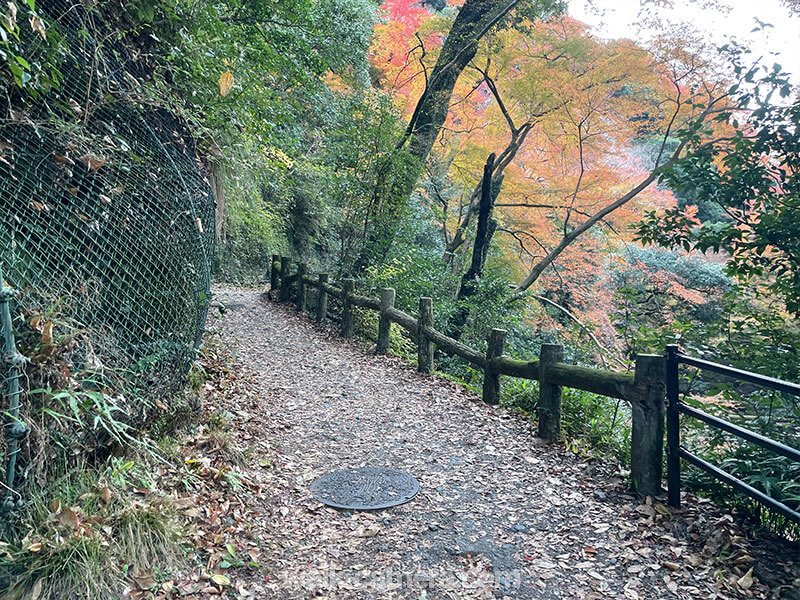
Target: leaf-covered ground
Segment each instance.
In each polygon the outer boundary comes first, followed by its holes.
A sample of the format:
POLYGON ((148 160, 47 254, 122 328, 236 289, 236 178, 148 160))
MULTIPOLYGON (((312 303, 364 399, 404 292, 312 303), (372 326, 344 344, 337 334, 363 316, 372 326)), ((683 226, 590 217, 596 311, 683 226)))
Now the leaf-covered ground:
MULTIPOLYGON (((374 356, 296 313, 291 306, 270 303, 257 291, 218 289, 215 296, 227 307, 224 317, 213 317, 209 327, 236 361, 236 369, 206 384, 206 403, 230 418, 231 444, 244 449, 245 460, 235 470, 242 482, 238 492, 214 496, 197 517, 197 545, 207 544, 211 553, 206 576, 180 587, 186 595, 250 598, 616 598, 635 599, 796 598, 800 574, 791 548, 756 539, 707 502, 692 501, 677 515, 656 500, 640 499, 628 493, 624 478, 598 461, 583 459, 559 446, 540 443, 530 422, 522 416, 485 405, 461 387, 439 377, 421 376, 398 358, 374 356), (411 472, 421 483, 420 493, 406 505, 376 512, 352 512, 326 508, 312 498, 308 487, 318 477, 333 470, 364 465, 393 467, 411 472), (240 561, 258 560, 262 568, 235 567, 224 557, 225 542, 232 544, 240 561), (214 571, 225 576, 208 579, 214 571)), ((205 439, 205 460, 212 467, 216 458, 205 439)))

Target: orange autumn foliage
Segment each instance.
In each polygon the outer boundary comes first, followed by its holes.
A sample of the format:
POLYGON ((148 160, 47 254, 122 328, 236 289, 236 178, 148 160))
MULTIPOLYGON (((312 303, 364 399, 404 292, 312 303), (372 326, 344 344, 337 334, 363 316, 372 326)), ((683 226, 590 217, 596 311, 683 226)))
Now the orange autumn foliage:
MULTIPOLYGON (((526 32, 512 27, 499 30, 483 40, 477 56, 456 84, 448 117, 440 136, 437 159, 448 179, 461 190, 462 211, 451 209, 445 220, 445 238, 453 233, 490 152, 500 153, 512 138, 511 130, 530 123, 526 138, 503 173, 502 190, 494 213, 501 226, 496 235, 519 279, 569 232, 649 176, 664 134, 678 128, 702 109, 684 101, 702 92, 709 66, 683 49, 679 40, 661 40, 650 52, 627 40, 602 41, 594 37, 585 25, 567 16, 554 21, 532 23, 526 32)), ((616 262, 624 261, 625 246, 633 239, 631 228, 649 210, 676 206, 673 194, 652 184, 569 245, 537 282, 537 289, 548 290, 580 316, 597 326, 606 342, 615 339, 610 316, 614 308, 613 290, 607 275, 616 262)), ((400 108, 408 114, 424 89, 426 73, 435 62, 438 46, 450 23, 418 5, 391 0, 383 5, 388 22, 378 25, 371 58, 380 86, 393 94, 400 108)), ((664 287, 691 304, 702 302, 701 295, 675 281, 664 287)), ((715 134, 727 126, 714 123, 715 134)), ((664 149, 661 163, 671 149, 664 149)))

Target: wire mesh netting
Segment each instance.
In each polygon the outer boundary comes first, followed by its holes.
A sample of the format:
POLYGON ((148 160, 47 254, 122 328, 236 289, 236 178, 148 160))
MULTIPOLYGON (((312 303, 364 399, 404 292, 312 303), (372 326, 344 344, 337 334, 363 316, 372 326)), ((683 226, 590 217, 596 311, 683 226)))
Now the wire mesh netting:
POLYGON ((55 0, 43 7, 52 24, 52 35, 62 35, 65 52, 61 85, 36 99, 9 92, 3 101, 0 125, 0 256, 8 282, 24 294, 57 302, 67 298, 75 323, 101 333, 126 355, 131 366, 142 361, 159 365, 162 376, 176 380, 183 375, 203 329, 209 296, 209 259, 213 246, 214 206, 211 191, 191 139, 181 122, 167 111, 144 102, 139 93, 134 62, 126 59, 125 49, 118 43, 100 43, 90 15, 78 2, 55 0))
MULTIPOLYGON (((9 489, 3 507, 19 501, 22 480, 43 484, 54 473, 116 443, 131 439, 163 404, 158 402, 181 386, 202 335, 209 299, 209 263, 214 241, 214 203, 210 187, 186 126, 156 98, 147 98, 140 81, 147 77, 141 56, 117 38, 99 30, 94 20, 99 4, 85 8, 79 0, 54 0, 37 4, 47 17, 47 40, 58 40, 60 84, 40 94, 24 93, 7 80, 0 101, 0 263, 5 280, 16 290, 13 311, 17 346, 29 359, 20 380, 27 392, 22 398, 19 419, 11 418, 13 364, 3 361, 5 436, 0 436, 2 454, 15 454, 14 421, 28 425, 20 454, 15 478, 12 466, 0 466, 9 489)), ((54 44, 41 44, 41 53, 52 53, 54 44)))

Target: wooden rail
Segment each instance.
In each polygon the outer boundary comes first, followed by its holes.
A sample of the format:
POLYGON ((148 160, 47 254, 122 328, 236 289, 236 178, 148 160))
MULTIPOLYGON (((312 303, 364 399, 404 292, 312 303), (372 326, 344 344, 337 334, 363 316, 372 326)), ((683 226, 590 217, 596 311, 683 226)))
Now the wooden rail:
POLYGON ((429 298, 420 298, 418 317, 414 317, 394 307, 395 294, 392 288, 381 288, 379 299, 356 294, 353 279, 344 279, 339 287, 332 285, 327 274, 311 277, 306 266, 301 263, 291 275, 292 263, 290 258, 273 255, 270 273, 271 298, 287 303, 294 297, 298 311, 306 310, 308 287, 316 288, 316 304, 314 308, 317 322, 323 322, 327 317, 328 296, 336 297, 343 304, 339 330, 345 338, 354 335, 353 306, 377 311, 380 316, 375 353, 384 354, 388 351, 391 325, 396 324, 406 330, 418 345, 418 371, 428 373, 433 370, 433 349, 462 358, 484 372, 483 401, 492 404, 498 404, 500 375, 539 381, 540 395, 537 411, 539 437, 550 440, 559 439, 561 434, 561 387, 568 387, 628 401, 632 409, 631 454, 631 482, 634 490, 644 495, 657 495, 661 493, 665 410, 665 358, 660 355, 637 355, 634 374, 626 374, 563 363, 563 345, 546 343, 538 360, 523 361, 503 356, 506 337, 506 330, 492 329, 487 354, 481 353, 433 328, 433 301, 429 298))

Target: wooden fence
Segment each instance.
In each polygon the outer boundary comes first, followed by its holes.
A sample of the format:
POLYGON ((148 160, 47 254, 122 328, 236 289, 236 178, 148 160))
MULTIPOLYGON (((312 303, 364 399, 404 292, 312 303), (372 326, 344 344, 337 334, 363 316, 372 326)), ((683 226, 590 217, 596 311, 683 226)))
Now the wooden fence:
POLYGON ((306 309, 308 287, 317 289, 315 312, 317 322, 323 322, 327 317, 328 296, 338 298, 342 305, 340 328, 342 336, 348 338, 354 335, 353 306, 379 312, 376 353, 383 354, 388 352, 391 324, 395 323, 409 332, 418 345, 418 371, 430 374, 433 370, 434 347, 447 354, 459 356, 484 372, 482 400, 490 404, 499 404, 500 376, 507 376, 539 381, 538 435, 545 440, 559 440, 561 428, 561 387, 573 388, 627 401, 631 406, 632 420, 631 443, 631 482, 633 490, 644 495, 657 495, 661 493, 665 415, 665 358, 661 355, 640 355, 636 357, 634 375, 567 364, 563 362, 563 345, 543 343, 539 360, 517 360, 503 355, 507 332, 502 329, 492 329, 487 352, 483 354, 433 328, 433 303, 431 298, 421 296, 417 318, 394 307, 395 293, 392 288, 382 288, 378 299, 356 294, 353 279, 344 279, 339 287, 331 285, 327 273, 312 277, 306 265, 301 263, 294 270, 291 259, 273 254, 270 275, 271 294, 283 303, 294 299, 298 312, 306 309))

